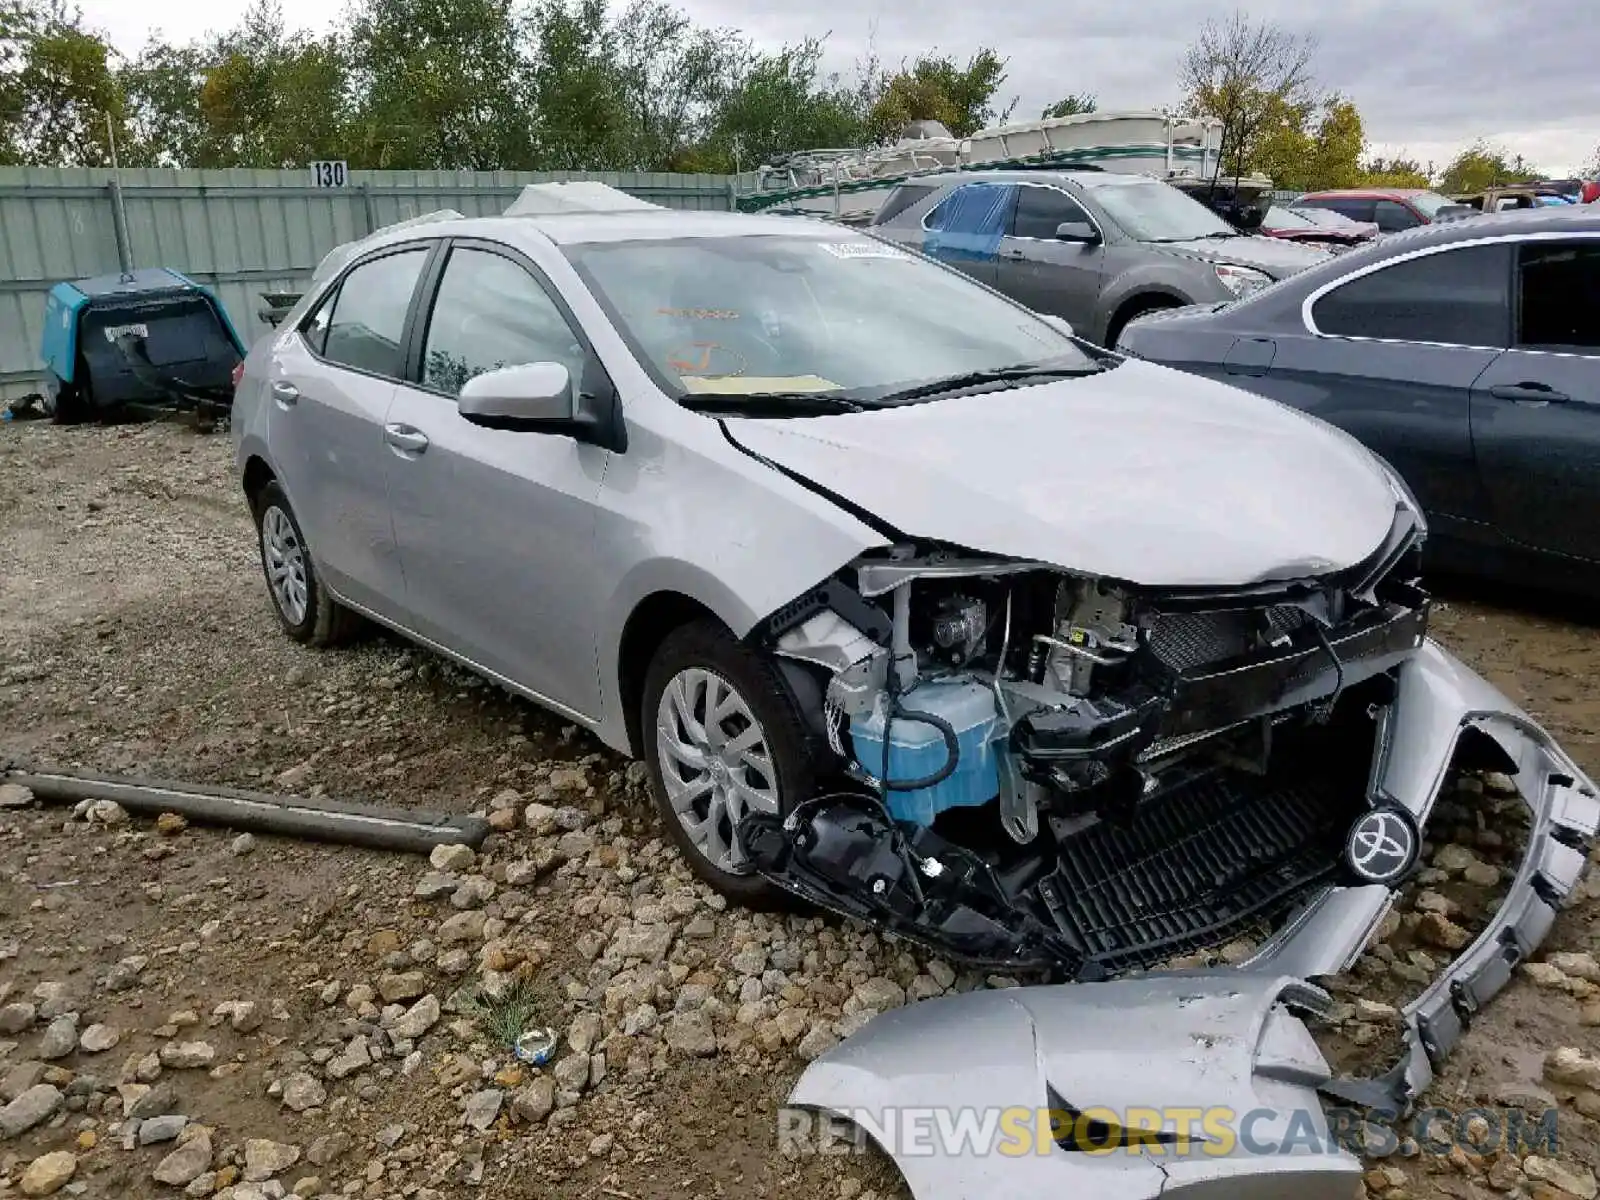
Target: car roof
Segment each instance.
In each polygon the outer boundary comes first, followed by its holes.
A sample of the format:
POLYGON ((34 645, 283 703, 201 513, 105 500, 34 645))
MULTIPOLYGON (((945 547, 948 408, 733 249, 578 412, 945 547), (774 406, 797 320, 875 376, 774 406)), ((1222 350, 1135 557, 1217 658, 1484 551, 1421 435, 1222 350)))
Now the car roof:
POLYGON ((1379 245, 1391 248, 1414 248, 1420 246, 1501 236, 1538 233, 1583 233, 1600 231, 1600 211, 1586 211, 1594 206, 1555 205, 1488 213, 1423 225, 1388 235, 1379 245))
POLYGON ((1335 189, 1312 192, 1302 195, 1298 200, 1345 197, 1350 198, 1407 198, 1430 193, 1433 189, 1425 188, 1354 188, 1352 189, 1335 189))
POLYGON ((1070 168, 1041 169, 1037 168, 993 169, 942 172, 916 176, 904 181, 905 186, 930 185, 937 187, 960 182, 998 182, 1002 183, 1061 180, 1081 185, 1161 182, 1150 176, 1133 173, 1117 173, 1092 169, 1074 170, 1070 168))
POLYGON ((372 246, 384 241, 439 237, 479 237, 513 241, 531 231, 559 245, 676 238, 757 236, 795 236, 827 241, 857 240, 865 236, 861 231, 816 218, 661 208, 655 211, 641 210, 458 218, 414 225, 393 231, 392 237, 374 238, 372 246))

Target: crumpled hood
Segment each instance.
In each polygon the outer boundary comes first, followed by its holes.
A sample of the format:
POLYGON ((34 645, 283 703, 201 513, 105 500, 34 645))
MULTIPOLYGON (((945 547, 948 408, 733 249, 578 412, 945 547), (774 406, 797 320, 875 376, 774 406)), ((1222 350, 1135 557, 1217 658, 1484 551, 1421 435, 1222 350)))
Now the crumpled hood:
POLYGON ((1157 244, 1154 248, 1198 258, 1212 262, 1244 266, 1264 271, 1276 280, 1327 261, 1328 253, 1320 248, 1264 236, 1241 236, 1229 238, 1201 239, 1183 242, 1157 244))
POLYGON ((1096 375, 866 412, 793 419, 726 418, 724 426, 735 443, 912 536, 1148 586, 1223 587, 1326 573, 1356 564, 1374 552, 1390 532, 1398 499, 1378 461, 1351 439, 1313 418, 1250 393, 1152 364, 1128 361, 1096 375))

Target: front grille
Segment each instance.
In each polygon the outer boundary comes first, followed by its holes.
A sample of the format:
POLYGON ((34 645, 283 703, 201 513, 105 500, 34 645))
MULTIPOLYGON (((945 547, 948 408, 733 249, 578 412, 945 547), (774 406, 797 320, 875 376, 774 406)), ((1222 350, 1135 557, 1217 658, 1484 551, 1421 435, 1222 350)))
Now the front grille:
POLYGON ((1163 614, 1150 629, 1150 647, 1156 657, 1173 670, 1181 672, 1249 653, 1280 635, 1291 633, 1299 628, 1309 619, 1302 610, 1293 606, 1279 605, 1263 610, 1242 610, 1163 614))
POLYGON ((1337 869, 1345 830, 1355 814, 1333 783, 1306 779, 1282 784, 1229 771, 1186 784, 1140 807, 1130 827, 1103 822, 1064 842, 1058 869, 1042 882, 1039 898, 1062 933, 1082 946, 1087 957, 1114 972, 1150 966, 1174 955, 1226 942, 1260 921, 1275 919, 1337 869))

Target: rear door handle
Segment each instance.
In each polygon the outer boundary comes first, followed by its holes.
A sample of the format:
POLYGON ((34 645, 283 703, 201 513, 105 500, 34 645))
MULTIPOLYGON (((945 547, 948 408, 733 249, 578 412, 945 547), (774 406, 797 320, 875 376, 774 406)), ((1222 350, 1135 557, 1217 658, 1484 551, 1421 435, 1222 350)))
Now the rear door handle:
POLYGON ((1016 261, 1024 261, 1026 257, 1022 250, 1014 249, 999 251, 999 257, 1009 260, 1016 261))
POLYGON ((1493 385, 1489 390, 1492 397, 1508 401, 1527 402, 1565 403, 1571 401, 1569 396, 1544 384, 1536 382, 1523 382, 1516 384, 1493 385))
POLYGON ((286 406, 293 405, 298 401, 300 394, 294 384, 279 379, 271 384, 271 393, 274 400, 286 406))
POLYGON ((389 424, 385 426, 384 437, 385 442, 396 449, 410 453, 422 453, 427 447, 430 441, 425 434, 413 427, 400 424, 389 424))

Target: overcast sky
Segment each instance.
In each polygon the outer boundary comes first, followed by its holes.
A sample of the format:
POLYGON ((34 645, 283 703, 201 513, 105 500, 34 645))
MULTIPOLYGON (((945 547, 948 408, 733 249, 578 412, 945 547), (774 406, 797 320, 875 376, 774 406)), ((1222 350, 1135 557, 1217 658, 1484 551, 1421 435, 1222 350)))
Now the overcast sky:
MULTIPOLYGON (((1283 0, 1249 0, 1248 14, 1318 38, 1317 80, 1357 102, 1374 152, 1401 153, 1441 165, 1476 137, 1499 143, 1553 174, 1570 173, 1590 161, 1600 140, 1600 59, 1597 55, 1593 0, 1352 0, 1310 5, 1283 0)), ((760 44, 773 46, 827 33, 834 67, 847 70, 871 45, 887 65, 930 47, 963 56, 979 45, 991 45, 1010 60, 1002 97, 1020 96, 1017 119, 1029 119, 1062 94, 1086 90, 1098 95, 1101 109, 1157 108, 1179 100, 1174 81, 1178 59, 1203 19, 1233 11, 1227 0, 1146 0, 1069 4, 1038 0, 991 4, 959 0, 734 0, 677 0, 700 23, 741 29, 760 44)), ((126 53, 137 52, 153 26, 179 42, 234 23, 248 0, 79 0, 85 16, 126 53)), ((340 0, 282 0, 288 22, 321 31, 337 13, 340 0)))

